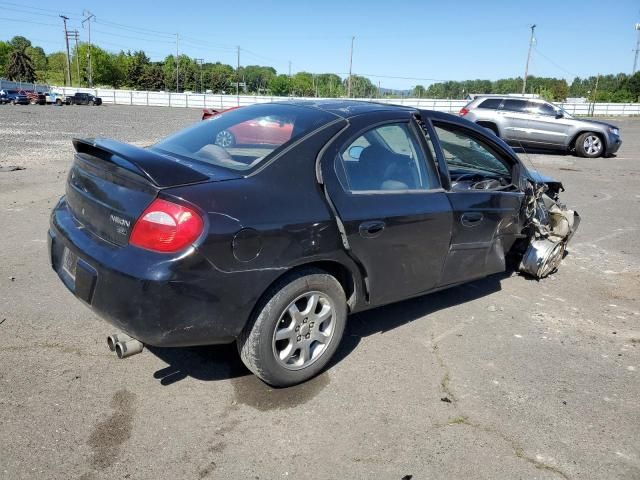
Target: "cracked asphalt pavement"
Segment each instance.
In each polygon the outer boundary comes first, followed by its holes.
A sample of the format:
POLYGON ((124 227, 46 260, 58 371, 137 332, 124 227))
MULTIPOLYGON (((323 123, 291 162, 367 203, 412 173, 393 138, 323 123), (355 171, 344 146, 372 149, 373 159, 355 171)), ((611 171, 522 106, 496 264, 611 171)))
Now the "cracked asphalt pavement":
POLYGON ((0 478, 101 479, 212 478, 316 478, 435 479, 440 478, 537 479, 640 479, 640 224, 640 119, 617 119, 624 143, 616 158, 587 160, 560 154, 538 153, 528 155, 539 171, 563 181, 567 189, 561 200, 579 211, 583 221, 558 272, 540 283, 510 272, 350 317, 345 337, 331 368, 312 381, 290 389, 272 390, 254 377, 241 364, 234 345, 184 349, 151 348, 127 360, 118 360, 106 347, 106 336, 113 331, 67 291, 48 265, 46 242, 49 212, 61 193, 72 156, 71 137, 104 135, 143 146, 199 119, 199 110, 117 106, 90 107, 0 106, 0 167, 19 166, 26 170, 0 169, 0 425, 0 478))

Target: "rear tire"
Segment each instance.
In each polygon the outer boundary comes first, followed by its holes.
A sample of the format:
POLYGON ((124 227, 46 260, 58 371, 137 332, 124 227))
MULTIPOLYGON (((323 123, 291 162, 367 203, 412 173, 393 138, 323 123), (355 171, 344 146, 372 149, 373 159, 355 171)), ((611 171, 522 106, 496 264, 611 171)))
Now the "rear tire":
POLYGON ((596 158, 602 156, 604 153, 604 142, 600 136, 593 132, 587 132, 580 135, 576 140, 575 149, 579 156, 587 158, 596 158))
POLYGON ((308 380, 321 372, 334 354, 340 342, 346 322, 347 308, 345 293, 339 282, 331 275, 320 269, 305 269, 283 278, 272 287, 257 306, 251 319, 237 340, 238 351, 247 368, 265 382, 275 387, 284 387, 294 385, 308 380))

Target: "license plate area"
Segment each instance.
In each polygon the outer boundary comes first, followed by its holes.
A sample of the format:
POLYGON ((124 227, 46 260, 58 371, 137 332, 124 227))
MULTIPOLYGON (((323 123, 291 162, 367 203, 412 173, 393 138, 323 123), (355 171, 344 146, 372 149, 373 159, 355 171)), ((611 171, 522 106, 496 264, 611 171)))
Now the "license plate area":
POLYGON ((62 257, 62 269, 69 277, 74 283, 76 279, 77 263, 78 257, 65 246, 62 257))

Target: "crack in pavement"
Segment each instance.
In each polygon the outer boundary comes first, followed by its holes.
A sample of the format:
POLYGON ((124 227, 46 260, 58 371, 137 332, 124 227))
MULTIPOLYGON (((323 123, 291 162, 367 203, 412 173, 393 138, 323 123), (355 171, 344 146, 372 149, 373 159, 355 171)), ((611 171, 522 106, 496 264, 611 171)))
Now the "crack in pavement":
POLYGON ((436 424, 435 428, 444 428, 459 425, 465 425, 470 427, 500 438, 508 444, 516 457, 534 466, 538 469, 548 471, 556 474, 566 480, 570 480, 570 477, 564 472, 555 466, 547 464, 526 454, 524 448, 514 439, 508 436, 494 427, 485 425, 471 420, 469 415, 465 414, 458 404, 458 400, 451 388, 451 376, 449 368, 445 362, 440 352, 439 346, 432 333, 431 340, 432 351, 440 367, 444 372, 440 383, 440 387, 443 393, 451 400, 451 404, 456 411, 457 415, 450 418, 448 422, 443 424, 436 424))

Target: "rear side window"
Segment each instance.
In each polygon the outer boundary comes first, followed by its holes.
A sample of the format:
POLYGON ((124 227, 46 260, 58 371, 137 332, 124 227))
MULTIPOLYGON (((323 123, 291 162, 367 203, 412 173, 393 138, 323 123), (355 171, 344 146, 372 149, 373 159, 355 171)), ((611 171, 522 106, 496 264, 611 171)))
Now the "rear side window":
POLYGON ((168 137, 156 144, 153 148, 182 157, 235 170, 248 170, 258 165, 273 153, 310 132, 332 121, 339 117, 321 110, 293 105, 277 104, 264 104, 237 108, 221 113, 168 137))
POLYGON ((477 108, 488 109, 498 109, 502 101, 502 99, 498 98, 488 98, 483 101, 479 104, 477 108))
POLYGON ((523 100, 511 99, 505 99, 502 109, 515 112, 526 112, 527 101, 523 100))
POLYGON ((427 169, 425 154, 416 139, 408 123, 394 123, 373 128, 349 142, 343 148, 337 159, 337 168, 341 168, 345 174, 337 176, 346 179, 345 189, 351 191, 387 191, 424 190, 435 188, 436 184, 435 175, 427 169))

